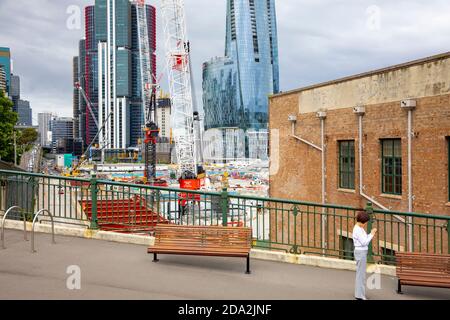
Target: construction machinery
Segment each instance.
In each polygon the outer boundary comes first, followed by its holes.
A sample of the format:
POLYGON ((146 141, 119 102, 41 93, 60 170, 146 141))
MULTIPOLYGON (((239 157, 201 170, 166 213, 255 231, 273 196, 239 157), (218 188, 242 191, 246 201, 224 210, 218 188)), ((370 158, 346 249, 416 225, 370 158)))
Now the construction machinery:
MULTIPOLYGON (((187 33, 185 13, 184 0, 161 0, 161 10, 165 37, 166 59, 169 87, 172 105, 172 133, 175 144, 176 156, 178 167, 178 173, 180 188, 191 190, 199 190, 204 182, 204 170, 198 163, 198 150, 201 146, 196 141, 198 127, 194 121, 199 120, 198 111, 194 109, 194 95, 192 91, 192 76, 190 54, 190 44, 187 38, 187 33)), ((190 201, 200 202, 200 196, 188 193, 182 193, 179 200, 182 212, 190 201)))
POLYGON ((156 95, 157 85, 155 77, 153 75, 148 28, 148 20, 146 8, 144 0, 136 0, 135 3, 138 31, 141 78, 141 94, 143 105, 144 123, 143 127, 144 135, 144 145, 143 149, 144 161, 144 178, 143 183, 156 186, 167 186, 167 182, 156 177, 156 154, 157 150, 156 148, 160 131, 157 124, 157 114, 156 95))

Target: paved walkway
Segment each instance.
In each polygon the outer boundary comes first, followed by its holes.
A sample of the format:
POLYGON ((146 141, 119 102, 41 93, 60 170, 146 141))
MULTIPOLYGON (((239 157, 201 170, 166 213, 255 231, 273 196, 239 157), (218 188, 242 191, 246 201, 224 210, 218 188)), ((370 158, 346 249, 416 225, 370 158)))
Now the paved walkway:
MULTIPOLYGON (((146 253, 146 247, 141 246, 69 237, 56 236, 57 245, 50 244, 50 236, 45 234, 36 234, 36 248, 38 252, 33 255, 30 251, 30 242, 24 242, 22 232, 6 229, 6 250, 0 250, 0 299, 239 299, 353 299, 354 272, 327 269, 258 260, 252 259, 252 275, 245 275, 245 259, 178 256, 161 256, 159 264, 152 263, 152 256, 146 253), (81 269, 81 290, 68 290, 66 286, 67 277, 66 270, 69 265, 78 265, 81 269)), ((368 297, 373 300, 382 299, 450 299, 450 290, 408 287, 404 287, 405 295, 395 294, 396 279, 382 275, 381 290, 368 290, 368 297)))

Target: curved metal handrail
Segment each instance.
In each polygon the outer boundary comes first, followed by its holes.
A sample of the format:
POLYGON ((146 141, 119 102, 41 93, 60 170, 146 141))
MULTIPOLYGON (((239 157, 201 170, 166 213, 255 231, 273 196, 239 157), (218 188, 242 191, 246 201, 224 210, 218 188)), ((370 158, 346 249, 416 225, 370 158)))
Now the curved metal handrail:
POLYGON ((19 209, 23 217, 24 227, 24 240, 27 241, 26 224, 26 215, 24 214, 24 210, 19 206, 12 206, 6 211, 1 221, 1 236, 2 248, 5 249, 6 249, 4 238, 4 228, 6 219, 8 214, 14 209, 19 209))
POLYGON ((41 209, 35 214, 32 225, 31 236, 31 252, 33 253, 37 252, 34 247, 34 227, 38 217, 42 212, 47 212, 51 218, 52 226, 52 243, 55 244, 54 224, 54 221, 53 216, 48 209, 41 209))

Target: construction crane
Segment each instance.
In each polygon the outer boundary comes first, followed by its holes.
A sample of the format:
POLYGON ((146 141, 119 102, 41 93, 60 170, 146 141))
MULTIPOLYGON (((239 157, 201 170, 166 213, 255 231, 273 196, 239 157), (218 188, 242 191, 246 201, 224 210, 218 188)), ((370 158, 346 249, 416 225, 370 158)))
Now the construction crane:
POLYGON ((156 186, 167 186, 167 182, 156 178, 156 160, 157 144, 160 131, 157 124, 157 116, 156 95, 157 85, 156 80, 153 75, 152 65, 150 57, 151 53, 150 48, 148 29, 148 20, 146 6, 144 0, 134 0, 136 12, 138 32, 141 78, 141 96, 143 108, 144 120, 145 122, 143 127, 144 135, 144 183, 156 186))
POLYGON ((164 27, 167 69, 172 107, 172 122, 173 136, 175 143, 176 154, 179 167, 178 171, 181 187, 185 187, 192 184, 198 184, 198 176, 199 170, 196 157, 197 147, 195 142, 194 123, 194 110, 191 77, 190 56, 190 46, 187 38, 186 21, 185 17, 184 0, 161 0, 161 9, 164 27))
MULTIPOLYGON (((104 124, 101 128, 94 113, 93 112, 92 106, 93 106, 91 101, 86 94, 85 90, 83 88, 79 82, 75 82, 75 88, 78 89, 86 103, 86 105, 91 116, 94 121, 95 124, 98 131, 95 137, 93 138, 91 143, 87 149, 88 150, 92 145, 102 131, 104 135, 104 129, 103 131, 104 124)), ((104 148, 102 148, 101 151, 101 163, 104 163, 105 156, 104 153, 104 148)), ((103 140, 104 142, 104 138, 103 136, 103 140)))
MULTIPOLYGON (((203 168, 197 163, 198 157, 196 141, 198 127, 194 121, 199 120, 199 114, 197 110, 194 110, 194 96, 192 90, 192 75, 190 55, 190 44, 187 37, 187 33, 184 0, 161 0, 161 8, 165 38, 167 72, 171 101, 172 123, 172 133, 175 144, 176 156, 178 164, 178 173, 180 188, 191 190, 199 190, 203 184, 204 180, 204 173, 203 168)), ((183 214, 186 209, 188 202, 192 201, 196 202, 200 201, 200 196, 188 193, 181 193, 179 201, 180 210, 183 214)))
POLYGON ((92 110, 92 104, 90 100, 87 96, 83 88, 79 82, 75 82, 75 88, 79 90, 82 96, 86 103, 88 109, 92 117, 97 128, 99 128, 99 125, 97 120, 92 110))

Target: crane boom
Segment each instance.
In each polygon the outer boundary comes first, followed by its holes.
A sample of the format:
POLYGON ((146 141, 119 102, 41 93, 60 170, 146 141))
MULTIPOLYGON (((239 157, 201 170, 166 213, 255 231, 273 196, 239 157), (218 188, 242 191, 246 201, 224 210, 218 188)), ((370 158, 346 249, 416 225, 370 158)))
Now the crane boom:
POLYGON ((96 125, 98 129, 99 127, 99 125, 97 120, 92 110, 92 104, 90 100, 87 96, 83 88, 79 82, 76 82, 75 84, 75 88, 79 90, 82 95, 82 96, 86 103, 88 109, 96 125))
POLYGON ((166 56, 166 60, 169 84, 172 106, 172 127, 178 164, 179 176, 183 179, 197 179, 196 149, 194 133, 194 115, 191 82, 191 71, 189 59, 189 44, 187 38, 187 33, 184 4, 184 0, 161 0, 161 8, 165 38, 166 56))

